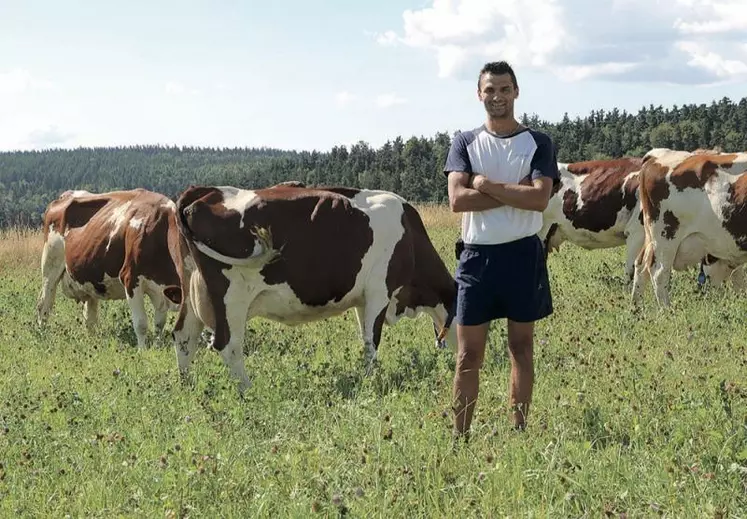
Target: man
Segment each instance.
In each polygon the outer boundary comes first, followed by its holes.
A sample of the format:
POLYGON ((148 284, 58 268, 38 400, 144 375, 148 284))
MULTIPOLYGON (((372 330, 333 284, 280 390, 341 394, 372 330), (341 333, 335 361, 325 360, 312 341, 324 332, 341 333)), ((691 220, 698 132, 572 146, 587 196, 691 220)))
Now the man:
POLYGON ((478 392, 480 370, 482 366, 490 321, 506 317, 511 367, 509 399, 514 427, 524 430, 533 388, 533 356, 534 322, 551 314, 553 309, 547 270, 541 241, 536 234, 542 228, 542 212, 547 206, 554 182, 559 182, 555 148, 548 135, 522 126, 514 117, 514 103, 519 91, 514 71, 507 62, 488 62, 481 70, 478 79, 478 97, 486 109, 487 119, 479 128, 456 134, 443 169, 448 178, 448 191, 451 210, 462 214, 461 240, 463 244, 455 276, 458 284, 457 323, 458 355, 453 389, 454 405, 454 431, 456 436, 468 436, 478 392))

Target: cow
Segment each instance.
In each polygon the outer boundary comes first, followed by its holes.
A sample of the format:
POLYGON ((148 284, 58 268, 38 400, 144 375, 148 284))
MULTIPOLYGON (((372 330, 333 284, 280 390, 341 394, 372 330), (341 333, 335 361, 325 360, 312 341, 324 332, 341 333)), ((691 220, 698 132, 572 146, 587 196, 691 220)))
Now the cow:
POLYGON ((383 324, 393 325, 403 316, 413 318, 423 312, 431 317, 440 347, 455 346, 455 332, 450 326, 456 302, 456 284, 430 240, 418 212, 401 197, 391 192, 337 187, 308 188, 298 183, 254 190, 225 186, 189 186, 177 199, 177 224, 195 264, 195 272, 183 274, 181 285, 165 290, 170 299, 181 304, 173 335, 180 374, 186 378, 203 327, 214 330, 211 348, 219 352, 231 375, 238 380, 241 395, 252 385, 244 366, 242 347, 247 320, 259 316, 288 325, 297 325, 336 316, 354 308, 363 342, 366 373, 370 373, 379 346, 383 324))
POLYGON ((40 326, 46 325, 51 312, 59 282, 64 295, 84 304, 84 320, 89 331, 93 331, 98 323, 98 306, 100 300, 127 300, 139 349, 147 346, 148 321, 145 306, 145 295, 149 297, 153 305, 155 330, 159 335, 165 326, 168 311, 175 311, 179 308, 164 296, 165 287, 179 285, 180 262, 186 257, 186 249, 176 225, 175 203, 164 195, 139 188, 132 190, 92 193, 85 191, 66 191, 48 205, 43 216, 44 244, 41 259, 42 284, 37 303, 37 321, 40 326))
POLYGON ((645 155, 639 177, 645 241, 635 261, 632 301, 635 306, 640 304, 644 283, 650 278, 659 305, 667 308, 670 304, 668 285, 672 269, 683 270, 701 261, 701 265, 712 263, 711 259, 718 259, 716 267, 711 273, 716 285, 733 272, 735 288, 742 289, 739 285, 743 280, 743 269, 733 270, 747 262, 747 153, 712 153, 704 150, 694 153, 678 150, 656 149, 645 155))
POLYGON ((586 249, 610 248, 627 245, 627 259, 625 269, 626 280, 632 281, 635 257, 643 244, 643 229, 640 219, 640 205, 638 201, 638 171, 642 163, 642 158, 627 157, 618 159, 585 161, 567 164, 559 162, 560 181, 554 188, 551 198, 543 214, 543 226, 538 235, 543 240, 546 255, 558 249, 565 240, 586 249))

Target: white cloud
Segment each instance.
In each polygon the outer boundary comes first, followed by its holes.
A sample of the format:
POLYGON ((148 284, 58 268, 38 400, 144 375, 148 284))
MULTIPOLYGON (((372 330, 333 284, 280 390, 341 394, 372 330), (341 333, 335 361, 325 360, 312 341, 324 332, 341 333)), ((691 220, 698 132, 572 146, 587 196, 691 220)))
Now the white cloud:
POLYGON ((345 107, 357 99, 357 95, 354 94, 347 91, 343 91, 336 94, 336 102, 339 107, 345 107))
POLYGON ((691 58, 687 63, 692 66, 698 67, 711 72, 719 77, 727 78, 732 76, 743 75, 747 74, 747 63, 737 60, 726 59, 716 53, 709 50, 703 45, 696 42, 688 41, 683 41, 676 44, 679 49, 689 54, 691 58))
POLYGON ((399 39, 394 31, 389 30, 383 33, 376 33, 375 35, 377 43, 384 46, 393 46, 398 43, 399 39))
POLYGON ((595 78, 604 78, 628 81, 704 84, 747 77, 747 61, 743 53, 747 32, 747 0, 619 0, 515 0, 433 0, 431 5, 422 9, 404 11, 401 35, 391 30, 379 35, 376 40, 383 45, 397 42, 432 53, 437 60, 439 77, 462 76, 472 78, 486 61, 505 59, 518 68, 532 68, 551 72, 564 79, 573 81, 595 78))
POLYGON ((6 96, 17 95, 42 90, 50 90, 54 88, 54 84, 48 80, 35 77, 28 71, 23 69, 14 69, 8 72, 0 73, 0 95, 6 96))
POLYGON ((180 82, 174 81, 169 81, 164 85, 164 89, 167 94, 175 96, 196 95, 200 94, 199 89, 191 88, 180 82))
POLYGON ((384 108, 388 108, 397 105, 406 103, 406 99, 403 98, 395 94, 387 93, 389 94, 382 94, 377 96, 376 101, 377 106, 384 108))
POLYGON ((67 147, 74 143, 77 136, 71 131, 64 128, 48 117, 31 114, 18 114, 3 118, 0 122, 0 150, 35 150, 56 147, 67 147))

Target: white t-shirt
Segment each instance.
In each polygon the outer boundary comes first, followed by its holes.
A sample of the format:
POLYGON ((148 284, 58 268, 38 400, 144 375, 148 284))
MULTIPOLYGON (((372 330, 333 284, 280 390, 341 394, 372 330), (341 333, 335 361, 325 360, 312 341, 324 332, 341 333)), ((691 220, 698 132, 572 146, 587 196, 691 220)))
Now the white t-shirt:
MULTIPOLYGON (((555 148, 549 136, 545 133, 527 128, 523 128, 510 135, 501 137, 490 132, 483 125, 476 129, 458 133, 453 139, 444 169, 446 175, 453 171, 484 175, 491 181, 516 183, 530 174, 532 179, 547 176, 557 183, 559 179, 555 148)), ((462 240, 468 244, 495 244, 509 242, 535 234, 542 228, 543 216, 541 212, 503 206, 481 211, 463 212, 462 217, 462 240)))

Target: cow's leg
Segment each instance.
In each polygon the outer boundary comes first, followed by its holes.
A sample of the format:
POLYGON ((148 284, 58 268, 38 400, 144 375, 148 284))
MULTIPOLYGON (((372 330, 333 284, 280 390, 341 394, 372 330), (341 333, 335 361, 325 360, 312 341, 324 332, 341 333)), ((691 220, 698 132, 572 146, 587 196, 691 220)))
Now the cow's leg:
POLYGON ((379 289, 367 290, 365 296, 365 304, 362 309, 356 308, 356 312, 361 330, 365 349, 365 364, 366 372, 370 374, 375 363, 379 344, 381 339, 382 331, 387 309, 389 304, 389 298, 384 287, 384 290, 379 289))
POLYGON ((216 319, 214 347, 219 350, 222 358, 230 373, 239 383, 239 390, 241 394, 251 387, 251 381, 246 372, 243 353, 243 346, 250 305, 259 293, 250 290, 247 294, 246 284, 239 272, 234 278, 229 271, 228 277, 230 281, 224 300, 226 313, 226 320, 216 319))
POLYGON ((38 296, 37 305, 37 321, 40 326, 46 324, 52 309, 56 295, 57 286, 65 271, 64 244, 63 238, 58 233, 50 233, 42 252, 41 264, 42 278, 42 285, 38 296))
POLYGON ((197 316, 193 308, 191 300, 188 297, 181 305, 179 314, 172 335, 174 341, 175 351, 180 376, 183 382, 187 381, 190 368, 199 343, 199 337, 204 325, 197 316))
POLYGON ((626 239, 626 253, 625 276, 626 283, 629 285, 634 282, 635 276, 635 266, 636 258, 644 245, 644 237, 642 232, 630 232, 626 239))
POLYGON ((643 248, 636 257, 634 262, 633 285, 631 291, 631 298, 634 308, 637 308, 640 304, 642 300, 644 290, 650 280, 648 269, 647 271, 646 261, 648 261, 648 252, 643 248))
POLYGON ((670 307, 669 286, 674 259, 679 243, 673 244, 667 243, 666 246, 662 246, 654 248, 653 253, 654 255, 650 270, 651 276, 651 281, 658 303, 663 307, 670 307))
POLYGON ((142 286, 139 285, 131 291, 126 289, 126 297, 131 313, 132 324, 137 338, 138 348, 144 349, 147 345, 147 338, 148 326, 147 315, 145 307, 145 295, 142 286))
POLYGON ((88 332, 91 333, 95 330, 98 325, 98 315, 99 303, 98 299, 92 298, 86 299, 83 304, 84 306, 84 319, 88 332))
POLYGON ((169 307, 169 301, 162 293, 154 292, 149 293, 149 297, 154 308, 154 327, 155 335, 160 336, 162 333, 167 320, 169 307))

